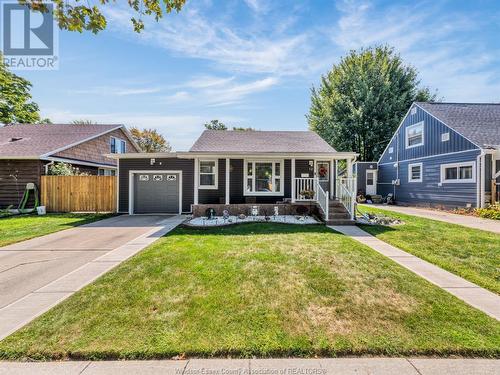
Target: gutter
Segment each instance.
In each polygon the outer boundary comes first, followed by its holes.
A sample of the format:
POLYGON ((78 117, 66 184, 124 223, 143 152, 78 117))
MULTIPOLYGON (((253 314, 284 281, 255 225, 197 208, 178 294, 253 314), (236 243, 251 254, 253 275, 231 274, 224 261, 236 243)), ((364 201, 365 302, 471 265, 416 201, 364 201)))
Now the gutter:
POLYGON ((476 163, 476 167, 477 171, 476 172, 477 176, 476 187, 476 208, 483 208, 484 204, 485 188, 483 179, 485 174, 485 167, 484 158, 486 154, 485 150, 481 148, 481 153, 477 157, 476 163))

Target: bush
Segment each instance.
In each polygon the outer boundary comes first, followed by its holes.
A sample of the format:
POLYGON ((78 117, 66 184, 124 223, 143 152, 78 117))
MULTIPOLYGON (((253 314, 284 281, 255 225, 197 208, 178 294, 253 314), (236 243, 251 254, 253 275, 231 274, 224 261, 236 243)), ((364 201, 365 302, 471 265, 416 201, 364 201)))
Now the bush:
POLYGON ((500 220, 500 203, 498 202, 496 203, 488 206, 484 208, 480 208, 476 209, 476 212, 478 216, 485 218, 491 219, 500 220))
POLYGON ((70 164, 62 162, 56 162, 58 163, 51 164, 49 167, 49 175, 68 176, 85 176, 89 174, 87 173, 83 173, 76 167, 74 167, 70 164))

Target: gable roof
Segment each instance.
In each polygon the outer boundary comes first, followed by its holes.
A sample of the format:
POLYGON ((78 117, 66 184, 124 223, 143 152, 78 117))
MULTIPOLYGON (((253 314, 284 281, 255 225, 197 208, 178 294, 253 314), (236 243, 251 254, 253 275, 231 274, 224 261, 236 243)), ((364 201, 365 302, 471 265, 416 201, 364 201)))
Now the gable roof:
POLYGON ((500 104, 472 103, 446 103, 424 102, 416 102, 415 104, 435 117, 446 125, 477 145, 482 148, 500 147, 500 104))
POLYGON ((226 153, 332 153, 337 152, 331 146, 316 133, 311 131, 242 131, 220 130, 205 130, 192 146, 189 152, 226 153))
POLYGON ((128 138, 129 136, 123 125, 104 125, 84 124, 80 125, 68 124, 18 124, 0 127, 0 158, 6 158, 35 159, 42 158, 105 134, 117 129, 123 129, 128 138))

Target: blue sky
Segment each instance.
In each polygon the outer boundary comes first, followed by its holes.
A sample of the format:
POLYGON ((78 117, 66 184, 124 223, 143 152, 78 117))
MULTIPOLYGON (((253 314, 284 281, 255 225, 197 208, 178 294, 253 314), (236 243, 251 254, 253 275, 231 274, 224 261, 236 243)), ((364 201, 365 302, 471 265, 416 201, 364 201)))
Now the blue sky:
POLYGON ((310 88, 318 83, 321 76, 349 50, 380 44, 393 45, 407 61, 419 70, 423 85, 436 89, 446 101, 500 102, 500 2, 495 0, 405 1, 347 0, 331 1, 245 0, 233 1, 190 0, 179 14, 167 15, 160 23, 146 22, 146 30, 138 35, 131 30, 129 9, 119 6, 106 6, 106 13, 109 17, 109 29, 97 35, 59 32, 60 65, 57 71, 16 72, 33 82, 33 95, 44 115, 58 123, 84 118, 103 123, 118 123, 158 129, 177 150, 186 150, 202 130, 204 122, 217 118, 231 126, 250 126, 262 130, 303 130, 307 128, 306 114, 310 103, 310 88))

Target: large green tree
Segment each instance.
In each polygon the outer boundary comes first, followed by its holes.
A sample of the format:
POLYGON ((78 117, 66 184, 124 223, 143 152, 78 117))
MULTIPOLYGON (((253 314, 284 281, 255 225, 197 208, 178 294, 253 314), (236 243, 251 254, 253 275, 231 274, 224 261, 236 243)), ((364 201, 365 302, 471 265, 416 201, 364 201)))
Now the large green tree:
POLYGON ((338 151, 354 151, 360 154, 359 160, 369 161, 378 159, 412 102, 434 100, 437 95, 431 93, 428 88, 422 88, 415 68, 405 63, 392 47, 378 46, 349 53, 322 78, 319 87, 312 87, 310 111, 307 117, 310 129, 316 132, 338 151))
MULTIPOLYGON (((86 31, 97 33, 105 29, 107 25, 107 20, 103 12, 103 7, 118 7, 116 0, 75 0, 71 1, 63 0, 52 0, 54 7, 53 14, 60 28, 64 30, 81 32, 86 31)), ((165 14, 174 11, 180 11, 187 0, 128 0, 126 1, 119 1, 127 4, 130 8, 131 14, 131 23, 135 31, 139 32, 144 29, 143 17, 148 16, 152 17, 158 22, 165 14)), ((48 7, 40 0, 18 0, 19 3, 27 6, 34 11, 45 12, 49 11, 48 7)))
POLYGON ((212 120, 211 121, 204 124, 205 128, 209 130, 226 130, 228 129, 226 125, 218 120, 216 119, 212 120))
POLYGON ((40 121, 39 108, 37 104, 32 101, 32 97, 30 93, 31 83, 25 79, 16 75, 8 70, 3 61, 3 56, 0 52, 0 124, 25 123, 36 123, 40 121))

